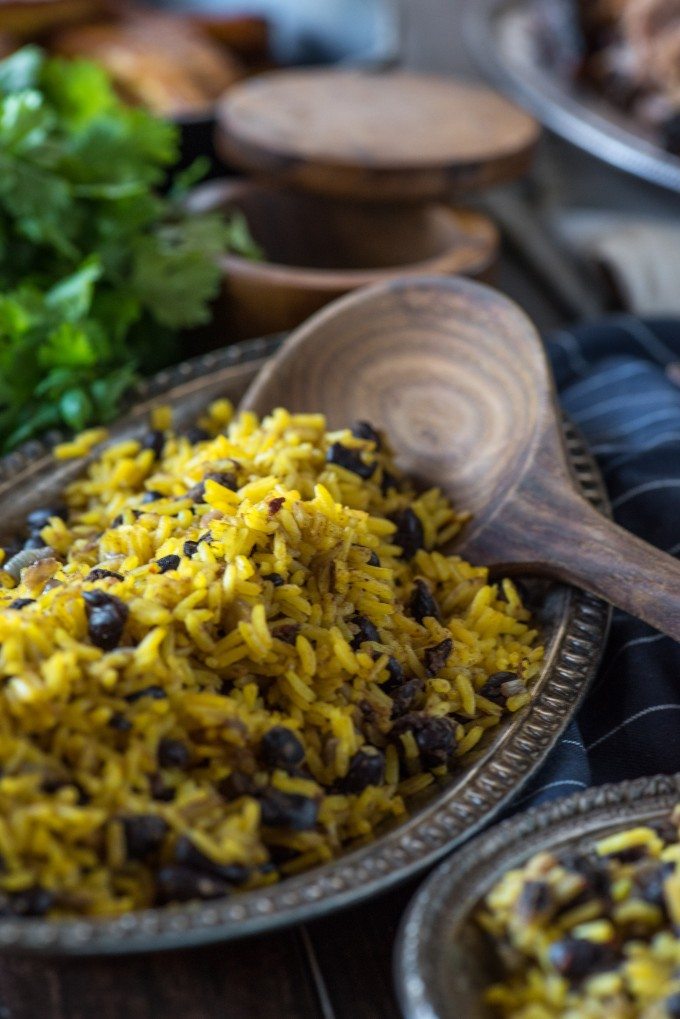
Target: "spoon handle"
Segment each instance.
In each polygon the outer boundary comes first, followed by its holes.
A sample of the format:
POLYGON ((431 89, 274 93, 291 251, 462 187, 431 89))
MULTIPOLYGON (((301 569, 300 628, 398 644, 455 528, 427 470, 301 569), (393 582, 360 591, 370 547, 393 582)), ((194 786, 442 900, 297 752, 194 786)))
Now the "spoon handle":
MULTIPOLYGON (((530 535, 533 530, 534 553, 548 567, 542 571, 589 591, 680 642, 680 561, 640 539, 604 516, 578 494, 567 490, 561 493, 560 506, 552 505, 550 514, 539 513, 540 525, 536 532, 525 517, 524 525, 530 535)), ((525 544, 526 562, 536 561, 525 544)))

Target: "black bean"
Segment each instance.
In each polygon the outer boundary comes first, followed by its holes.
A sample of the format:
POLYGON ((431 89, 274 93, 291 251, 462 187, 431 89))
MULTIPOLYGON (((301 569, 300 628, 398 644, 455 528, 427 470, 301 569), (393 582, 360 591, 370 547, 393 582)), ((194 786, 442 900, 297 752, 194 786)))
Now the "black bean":
POLYGON ((161 573, 165 573, 172 570, 176 570, 180 564, 180 556, 175 554, 170 554, 165 556, 164 556, 155 561, 160 570, 161 573))
POLYGON ((124 518, 122 513, 116 516, 111 522, 110 527, 111 529, 115 529, 122 525, 124 518))
POLYGON ((47 542, 42 538, 40 534, 36 532, 30 535, 23 544, 23 549, 30 550, 40 549, 47 546, 47 542))
POLYGON ((10 911, 11 915, 23 917, 42 917, 46 915, 54 903, 54 895, 49 891, 39 886, 35 886, 23 891, 8 896, 10 911))
POLYGON ((542 881, 526 881, 523 886, 517 902, 517 911, 523 919, 530 921, 536 918, 548 915, 553 905, 553 901, 549 885, 542 881))
POLYGON ((373 428, 371 424, 365 421, 358 421, 352 426, 351 431, 352 435, 357 438, 373 442, 378 451, 381 447, 381 438, 379 433, 373 428))
POLYGON ((351 647, 355 650, 358 650, 364 642, 375 642, 380 643, 380 635, 374 624, 366 617, 356 612, 349 620, 357 629, 350 643, 351 647))
POLYGON ((424 655, 424 662, 428 676, 433 677, 437 675, 444 668, 453 648, 453 642, 451 638, 447 638, 436 645, 426 649, 424 655))
POLYGON ((367 565, 374 567, 380 567, 380 560, 374 550, 369 550, 369 557, 367 563, 367 565))
POLYGON ((251 776, 241 772, 232 772, 229 776, 220 782, 218 788, 220 793, 225 799, 230 800, 238 799, 243 796, 254 796, 258 793, 258 788, 251 776))
POLYGON ((295 623, 284 624, 276 628, 273 633, 276 638, 288 644, 294 645, 300 628, 299 624, 295 623))
POLYGON ((405 674, 402 666, 396 658, 390 656, 387 662, 386 667, 388 674, 388 680, 382 685, 382 689, 390 695, 401 686, 405 681, 405 674))
POLYGON ((160 767, 186 769, 191 759, 191 753, 188 747, 182 741, 165 737, 159 741, 157 753, 157 757, 160 767))
MULTIPOLYGON (((606 863, 596 856, 577 852, 566 852, 558 856, 558 861, 562 867, 577 874, 583 878, 586 886, 586 891, 590 897, 608 898, 610 890, 610 883, 606 863)), ((566 907, 571 908, 574 900, 566 907)))
POLYGON ((209 440, 211 436, 209 432, 197 425, 193 425, 188 427, 184 432, 184 435, 192 445, 209 440))
POLYGON ((437 602, 433 595, 427 582, 420 578, 416 578, 409 602, 408 608, 412 616, 421 624, 426 617, 432 617, 441 622, 441 613, 437 602))
POLYGON ((148 698, 155 700, 161 700, 167 698, 167 693, 163 688, 157 685, 151 685, 141 690, 136 691, 125 696, 125 700, 131 703, 133 703, 141 699, 148 698))
POLYGON ((318 814, 318 805, 316 801, 306 796, 286 793, 270 787, 261 797, 261 817, 263 825, 274 827, 283 827, 299 831, 311 829, 316 825, 318 814))
POLYGON ((402 554, 405 559, 411 559, 419 549, 423 548, 425 540, 423 527, 421 521, 412 509, 406 508, 393 512, 388 517, 396 526, 397 530, 391 537, 391 542, 402 548, 402 554))
POLYGON ((168 825, 161 817, 152 814, 148 815, 140 814, 126 817, 122 819, 127 855, 129 859, 143 860, 157 852, 161 846, 168 830, 168 825))
POLYGON ((166 439, 165 432, 158 430, 151 430, 142 437, 140 444, 142 450, 151 450, 155 458, 159 458, 162 454, 166 439))
POLYGON ((141 504, 148 504, 153 502, 166 497, 161 492, 154 490, 147 490, 143 495, 141 499, 141 504))
POLYGON ((228 894, 230 887, 226 882, 212 875, 201 872, 189 867, 176 865, 161 867, 156 876, 156 891, 155 900, 157 905, 163 905, 173 902, 184 902, 196 899, 209 900, 223 897, 228 894))
POLYGON ((30 604, 35 603, 35 599, 29 598, 18 598, 13 601, 9 604, 8 608, 12 609, 19 610, 30 604))
POLYGON ((201 872, 206 873, 221 879, 230 884, 241 884, 249 877, 249 871, 246 867, 239 864, 220 864, 212 860, 198 849, 190 839, 182 835, 177 841, 174 852, 174 859, 177 863, 201 872))
POLYGON ((285 497, 277 497, 269 501, 268 506, 268 514, 270 518, 275 516, 280 510, 283 506, 285 502, 285 497))
POLYGON ((283 578, 280 574, 275 572, 261 576, 263 580, 268 581, 272 583, 274 587, 282 586, 285 582, 283 578))
POLYGON ((340 443, 336 441, 328 450, 326 456, 326 462, 335 465, 339 466, 355 474, 364 479, 369 479, 374 474, 376 467, 375 463, 368 464, 364 462, 361 456, 361 450, 357 449, 350 449, 344 446, 340 443))
POLYGON ((304 760, 305 752, 302 744, 295 734, 285 726, 275 726, 263 735, 260 746, 262 758, 266 765, 271 768, 280 768, 286 770, 293 768, 304 760))
POLYGON ((414 707, 415 703, 422 693, 424 689, 424 683, 420 678, 414 677, 404 683, 390 694, 393 702, 391 716, 392 721, 408 713, 414 707))
POLYGON ((191 559, 198 549, 198 542, 193 540, 186 540, 183 545, 183 554, 187 557, 191 559))
POLYGON ((68 511, 65 506, 54 506, 52 507, 38 508, 29 513, 26 519, 26 524, 29 531, 39 531, 48 524, 51 518, 55 517, 66 519, 68 511))
POLYGON ((506 683, 518 680, 517 673, 506 671, 500 671, 489 676, 486 682, 481 688, 479 692, 483 697, 496 703, 504 703, 505 697, 500 688, 506 683))
POLYGON ((425 767, 430 768, 449 763, 453 756, 456 748, 456 741, 453 724, 446 718, 430 717, 426 715, 417 713, 410 713, 396 720, 393 724, 390 735, 399 750, 403 746, 399 737, 401 733, 411 732, 417 745, 422 763, 425 767))
POLYGON ((666 1015, 671 1019, 680 1019, 680 992, 675 992, 665 999, 663 1005, 666 1015))
POLYGON ((343 792, 350 793, 359 793, 369 786, 380 786, 384 780, 385 760, 383 753, 376 748, 370 747, 361 749, 351 757, 348 772, 341 781, 340 786, 343 792))
POLYGON ((568 936, 563 939, 552 944, 549 949, 548 956, 550 962, 557 972, 571 980, 577 980, 587 976, 597 971, 614 967, 617 961, 616 953, 610 945, 590 941, 583 939, 568 936))
POLYGON ((88 632, 90 639, 94 645, 106 651, 110 651, 118 646, 129 612, 128 606, 118 598, 100 590, 84 591, 83 593, 88 621, 88 632))
POLYGON ((212 534, 210 530, 201 535, 198 539, 197 543, 200 544, 204 542, 208 542, 208 543, 212 541, 212 534))
POLYGON ((104 568, 96 567, 91 570, 85 578, 85 581, 90 582, 104 579, 111 578, 121 581, 124 579, 122 575, 116 572, 108 570, 104 568))
POLYGON ((133 728, 132 723, 125 715, 119 712, 115 712, 109 720, 108 725, 110 728, 118 732, 128 732, 133 728))

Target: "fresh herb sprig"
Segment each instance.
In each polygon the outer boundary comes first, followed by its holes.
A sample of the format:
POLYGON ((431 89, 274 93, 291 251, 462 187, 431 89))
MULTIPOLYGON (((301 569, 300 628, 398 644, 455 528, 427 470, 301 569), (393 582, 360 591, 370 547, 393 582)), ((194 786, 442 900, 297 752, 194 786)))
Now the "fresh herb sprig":
POLYGON ((196 168, 179 177, 163 196, 159 192, 178 156, 178 128, 140 109, 129 107, 117 98, 104 72, 92 62, 47 58, 39 48, 26 47, 0 63, 0 449, 7 450, 49 428, 75 429, 112 420, 137 373, 165 365, 176 356, 178 330, 206 323, 219 283, 218 255, 228 248, 253 258, 258 254, 242 221, 228 222, 218 215, 189 214, 182 205, 183 194, 196 177, 196 168))

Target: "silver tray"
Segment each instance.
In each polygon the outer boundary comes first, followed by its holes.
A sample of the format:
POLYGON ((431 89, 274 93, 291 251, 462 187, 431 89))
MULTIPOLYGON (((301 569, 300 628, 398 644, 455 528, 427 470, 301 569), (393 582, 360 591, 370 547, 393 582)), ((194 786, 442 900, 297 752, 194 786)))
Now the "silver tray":
POLYGON ((574 62, 570 26, 575 0, 465 0, 465 29, 470 48, 480 70, 554 132, 584 150, 618 168, 660 186, 680 193, 680 158, 665 151, 651 132, 601 97, 574 81, 572 71, 574 62))
MULTIPOLYGON (((499 727, 466 767, 410 803, 409 819, 386 830, 372 843, 280 884, 207 903, 191 903, 137 912, 110 919, 37 920, 29 919, 0 919, 0 949, 63 954, 100 954, 168 949, 240 937, 299 922, 378 893, 426 867, 487 824, 543 761, 574 713, 600 660, 610 612, 602 602, 577 590, 545 581, 527 581, 528 598, 546 645, 545 666, 536 685, 533 702, 499 727)), ((139 390, 130 413, 110 431, 112 438, 135 437, 147 429, 148 410, 156 404, 172 404, 177 427, 192 423, 206 404, 221 395, 237 401, 278 340, 274 338, 243 344, 194 359, 162 373, 139 390)), ((83 460, 54 462, 49 448, 59 437, 53 434, 45 443, 33 443, 0 461, 0 541, 15 532, 31 509, 44 504, 83 470, 83 460)), ((565 430, 573 471, 585 495, 607 513, 606 495, 596 466, 575 432, 568 425, 565 430)))
POLYGON ((504 871, 523 865, 531 855, 544 850, 560 850, 588 843, 631 824, 641 824, 667 817, 671 808, 680 800, 680 775, 653 777, 595 788, 531 810, 499 825, 476 839, 435 871, 417 894, 403 919, 395 952, 395 980, 405 1019, 488 1019, 497 1014, 480 1001, 484 989, 500 976, 492 947, 471 919, 475 909, 504 871))

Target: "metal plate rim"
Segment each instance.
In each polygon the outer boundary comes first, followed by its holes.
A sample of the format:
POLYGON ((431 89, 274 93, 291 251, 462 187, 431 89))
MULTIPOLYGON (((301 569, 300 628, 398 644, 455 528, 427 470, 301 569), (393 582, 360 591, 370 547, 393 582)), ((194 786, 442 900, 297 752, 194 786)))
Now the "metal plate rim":
MULTIPOLYGON (((573 716, 600 662, 611 610, 592 595, 555 584, 564 602, 551 672, 545 672, 538 695, 500 735, 489 755, 470 769, 415 814, 368 845, 351 851, 331 862, 271 886, 219 900, 145 910, 113 918, 48 920, 30 919, 0 919, 0 951, 58 956, 122 954, 175 949, 257 935, 362 901, 408 879, 475 834, 503 808, 541 764, 573 716)), ((206 380, 224 368, 241 366, 272 354, 282 337, 267 337, 199 356, 159 373, 138 388, 130 411, 139 421, 139 408, 159 402, 176 387, 206 380)), ((571 467, 585 495, 605 512, 609 512, 606 493, 595 462, 571 425, 564 428, 571 467)), ((20 471, 44 459, 61 436, 54 432, 43 442, 33 442, 0 460, 0 482, 7 482, 20 471)))
POLYGON ((438 867, 415 894, 400 924, 393 959, 393 978, 405 1019, 451 1019, 462 1014, 471 1002, 459 997, 449 1009, 445 1003, 450 999, 439 984, 438 973, 445 967, 455 940, 482 895, 502 872, 521 863, 537 851, 596 836, 599 832, 657 817, 672 808, 680 797, 680 774, 648 777, 595 787, 537 806, 505 821, 467 843, 463 849, 438 867))
POLYGON ((615 167, 656 185, 680 193, 680 159, 656 145, 636 129, 633 120, 628 127, 623 113, 618 123, 578 94, 571 84, 541 67, 538 61, 529 64, 520 71, 502 46, 498 36, 498 24, 517 13, 530 14, 538 0, 464 0, 464 29, 472 53, 481 72, 518 102, 529 109, 545 126, 571 143, 615 167))

